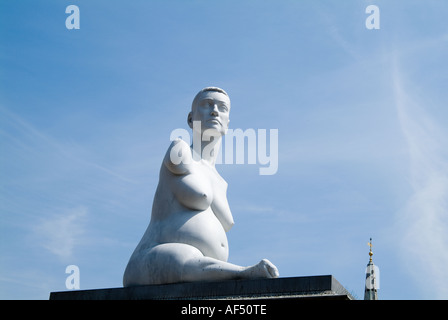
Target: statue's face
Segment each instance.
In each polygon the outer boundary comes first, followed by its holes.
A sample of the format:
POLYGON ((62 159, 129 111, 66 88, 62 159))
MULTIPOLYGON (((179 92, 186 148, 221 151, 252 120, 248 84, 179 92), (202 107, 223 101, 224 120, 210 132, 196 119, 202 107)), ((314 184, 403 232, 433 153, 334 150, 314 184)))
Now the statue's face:
POLYGON ((223 136, 227 131, 229 123, 230 101, 227 95, 216 91, 206 91, 201 94, 197 102, 189 116, 188 121, 190 127, 193 127, 193 121, 201 121, 201 131, 209 129, 215 130, 223 136))

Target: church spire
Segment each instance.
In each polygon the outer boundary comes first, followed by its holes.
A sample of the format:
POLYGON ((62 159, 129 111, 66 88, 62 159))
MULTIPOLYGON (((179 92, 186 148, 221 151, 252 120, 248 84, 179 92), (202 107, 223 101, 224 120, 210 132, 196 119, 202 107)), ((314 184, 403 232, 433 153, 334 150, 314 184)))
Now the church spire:
POLYGON ((367 263, 366 273, 365 292, 364 296, 364 300, 378 300, 378 297, 377 290, 379 286, 379 269, 373 264, 372 255, 373 257, 372 246, 372 238, 370 238, 370 242, 368 244, 370 248, 369 255, 370 257, 368 265, 367 263))

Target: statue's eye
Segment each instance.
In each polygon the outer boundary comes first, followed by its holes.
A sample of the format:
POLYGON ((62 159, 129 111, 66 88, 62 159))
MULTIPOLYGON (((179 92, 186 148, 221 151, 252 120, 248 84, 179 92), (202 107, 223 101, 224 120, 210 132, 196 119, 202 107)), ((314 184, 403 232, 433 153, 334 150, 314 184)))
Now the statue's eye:
POLYGON ((209 99, 205 99, 201 101, 199 105, 202 107, 208 107, 213 106, 213 101, 209 99))

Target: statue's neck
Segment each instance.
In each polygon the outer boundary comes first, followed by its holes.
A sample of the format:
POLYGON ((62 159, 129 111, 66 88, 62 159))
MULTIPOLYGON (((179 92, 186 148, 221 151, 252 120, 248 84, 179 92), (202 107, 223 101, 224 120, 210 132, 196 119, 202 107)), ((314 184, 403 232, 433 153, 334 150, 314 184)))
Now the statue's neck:
POLYGON ((221 145, 221 136, 215 136, 217 135, 209 136, 204 136, 201 138, 199 133, 193 132, 193 143, 191 146, 192 151, 193 159, 197 161, 202 160, 206 162, 210 165, 214 167, 216 162, 217 157, 219 153, 219 149, 221 145))

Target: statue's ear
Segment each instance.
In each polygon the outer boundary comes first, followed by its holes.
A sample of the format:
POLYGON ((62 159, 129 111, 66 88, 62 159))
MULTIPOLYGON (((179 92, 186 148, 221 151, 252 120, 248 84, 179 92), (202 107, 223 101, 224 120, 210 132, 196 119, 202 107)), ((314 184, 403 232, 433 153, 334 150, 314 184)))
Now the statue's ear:
POLYGON ((189 126, 192 130, 193 127, 192 114, 192 112, 189 112, 187 119, 187 122, 189 126))

